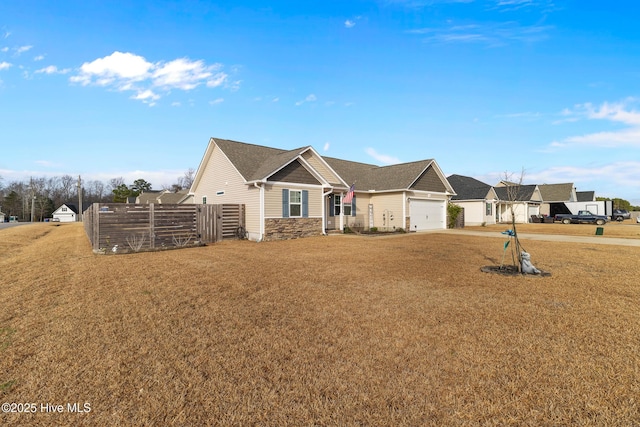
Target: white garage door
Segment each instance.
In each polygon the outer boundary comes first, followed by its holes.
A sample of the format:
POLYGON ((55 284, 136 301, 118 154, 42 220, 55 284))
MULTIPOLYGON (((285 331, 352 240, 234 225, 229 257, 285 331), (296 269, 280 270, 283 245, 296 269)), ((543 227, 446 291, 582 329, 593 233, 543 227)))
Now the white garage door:
POLYGON ((411 231, 417 231, 438 229, 442 229, 446 228, 445 220, 446 216, 445 201, 429 200, 414 200, 410 200, 410 227, 411 231))

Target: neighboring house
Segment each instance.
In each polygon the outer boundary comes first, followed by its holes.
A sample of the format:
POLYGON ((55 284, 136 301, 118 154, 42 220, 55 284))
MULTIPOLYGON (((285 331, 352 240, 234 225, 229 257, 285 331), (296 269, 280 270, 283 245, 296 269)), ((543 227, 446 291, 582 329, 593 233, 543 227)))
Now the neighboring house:
POLYGON ((542 199, 538 185, 523 185, 502 181, 493 187, 499 200, 496 209, 496 218, 497 222, 509 223, 512 222, 512 208, 516 223, 529 223, 532 215, 540 215, 540 207, 542 199))
POLYGON ((211 138, 195 176, 189 198, 183 202, 210 204, 244 204, 246 229, 251 240, 273 240, 324 234, 330 230, 342 230, 346 227, 365 229, 376 227, 382 230, 404 229, 410 231, 446 228, 446 203, 454 191, 434 159, 382 167, 321 156, 312 146, 286 150, 221 139, 211 138), (350 203, 344 203, 344 198, 353 184, 354 196, 350 203))
POLYGON ((6 222, 5 221, 5 217, 6 215, 2 212, 0 210, 0 223, 6 222))
POLYGON ((184 203, 189 197, 189 192, 188 188, 183 190, 180 190, 176 192, 169 191, 167 190, 162 193, 158 198, 158 203, 163 204, 180 204, 184 203))
POLYGON ((135 199, 134 203, 138 204, 142 204, 157 203, 157 198, 161 195, 163 191, 158 191, 148 190, 150 191, 145 191, 136 196, 135 199))
POLYGON ((140 204, 147 204, 151 203, 164 204, 178 204, 185 203, 185 201, 189 196, 189 190, 181 190, 177 192, 173 192, 169 190, 163 190, 161 191, 150 191, 144 192, 139 195, 135 198, 135 203, 140 204))
POLYGON ((450 175, 447 179, 453 188, 456 194, 451 198, 451 202, 463 208, 464 208, 464 224, 471 226, 496 224, 496 207, 498 203, 498 198, 493 187, 474 178, 460 175, 450 175))
POLYGON ((63 204, 53 212, 52 216, 53 216, 54 220, 57 220, 61 222, 76 222, 77 218, 78 211, 76 205, 68 203, 63 204))
POLYGON ((542 203, 540 207, 540 215, 550 216, 552 217, 558 214, 572 213, 566 208, 566 203, 572 203, 577 201, 577 197, 576 190, 573 183, 561 183, 559 184, 542 184, 538 186, 542 200, 542 203))

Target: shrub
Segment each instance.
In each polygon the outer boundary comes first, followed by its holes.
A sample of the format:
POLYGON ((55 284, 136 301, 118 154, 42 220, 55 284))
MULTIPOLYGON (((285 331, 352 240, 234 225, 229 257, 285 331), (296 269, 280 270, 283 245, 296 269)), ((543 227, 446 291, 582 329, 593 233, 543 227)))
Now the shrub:
POLYGON ((455 228, 456 222, 458 218, 458 217, 463 210, 463 208, 457 205, 450 203, 447 206, 447 215, 448 219, 447 223, 447 227, 451 229, 451 228, 455 228))

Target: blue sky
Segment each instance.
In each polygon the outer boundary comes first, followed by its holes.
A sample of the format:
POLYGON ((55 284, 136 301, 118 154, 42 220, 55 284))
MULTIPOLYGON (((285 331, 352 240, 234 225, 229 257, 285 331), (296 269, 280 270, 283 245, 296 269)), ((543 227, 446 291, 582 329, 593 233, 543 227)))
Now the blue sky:
POLYGON ((524 183, 574 183, 578 190, 595 190, 598 196, 620 197, 640 206, 640 31, 636 21, 640 7, 635 1, 489 0, 374 0, 299 2, 274 0, 268 2, 156 1, 116 2, 3 0, 0 4, 0 173, 5 181, 69 174, 106 181, 122 175, 128 183, 143 177, 157 188, 174 182, 189 168, 197 168, 210 136, 288 149, 310 145, 324 155, 380 165, 434 158, 446 174, 469 175, 493 185, 508 172, 518 177, 524 169, 524 183))

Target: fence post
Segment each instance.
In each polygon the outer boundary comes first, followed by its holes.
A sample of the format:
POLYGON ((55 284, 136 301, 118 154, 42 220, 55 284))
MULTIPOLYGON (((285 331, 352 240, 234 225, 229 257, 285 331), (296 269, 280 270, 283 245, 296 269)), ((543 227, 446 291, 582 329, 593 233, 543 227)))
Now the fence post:
POLYGON ((92 239, 93 249, 98 250, 100 249, 100 234, 99 230, 100 226, 100 207, 99 203, 94 203, 92 206, 92 211, 93 233, 92 239))
POLYGON ((213 212, 213 216, 215 219, 214 226, 215 224, 214 233, 214 242, 219 242, 223 240, 223 204, 216 204, 213 212))
POLYGON ((150 202, 149 207, 149 224, 150 236, 149 234, 150 242, 150 247, 151 249, 155 248, 155 225, 154 204, 150 202))

